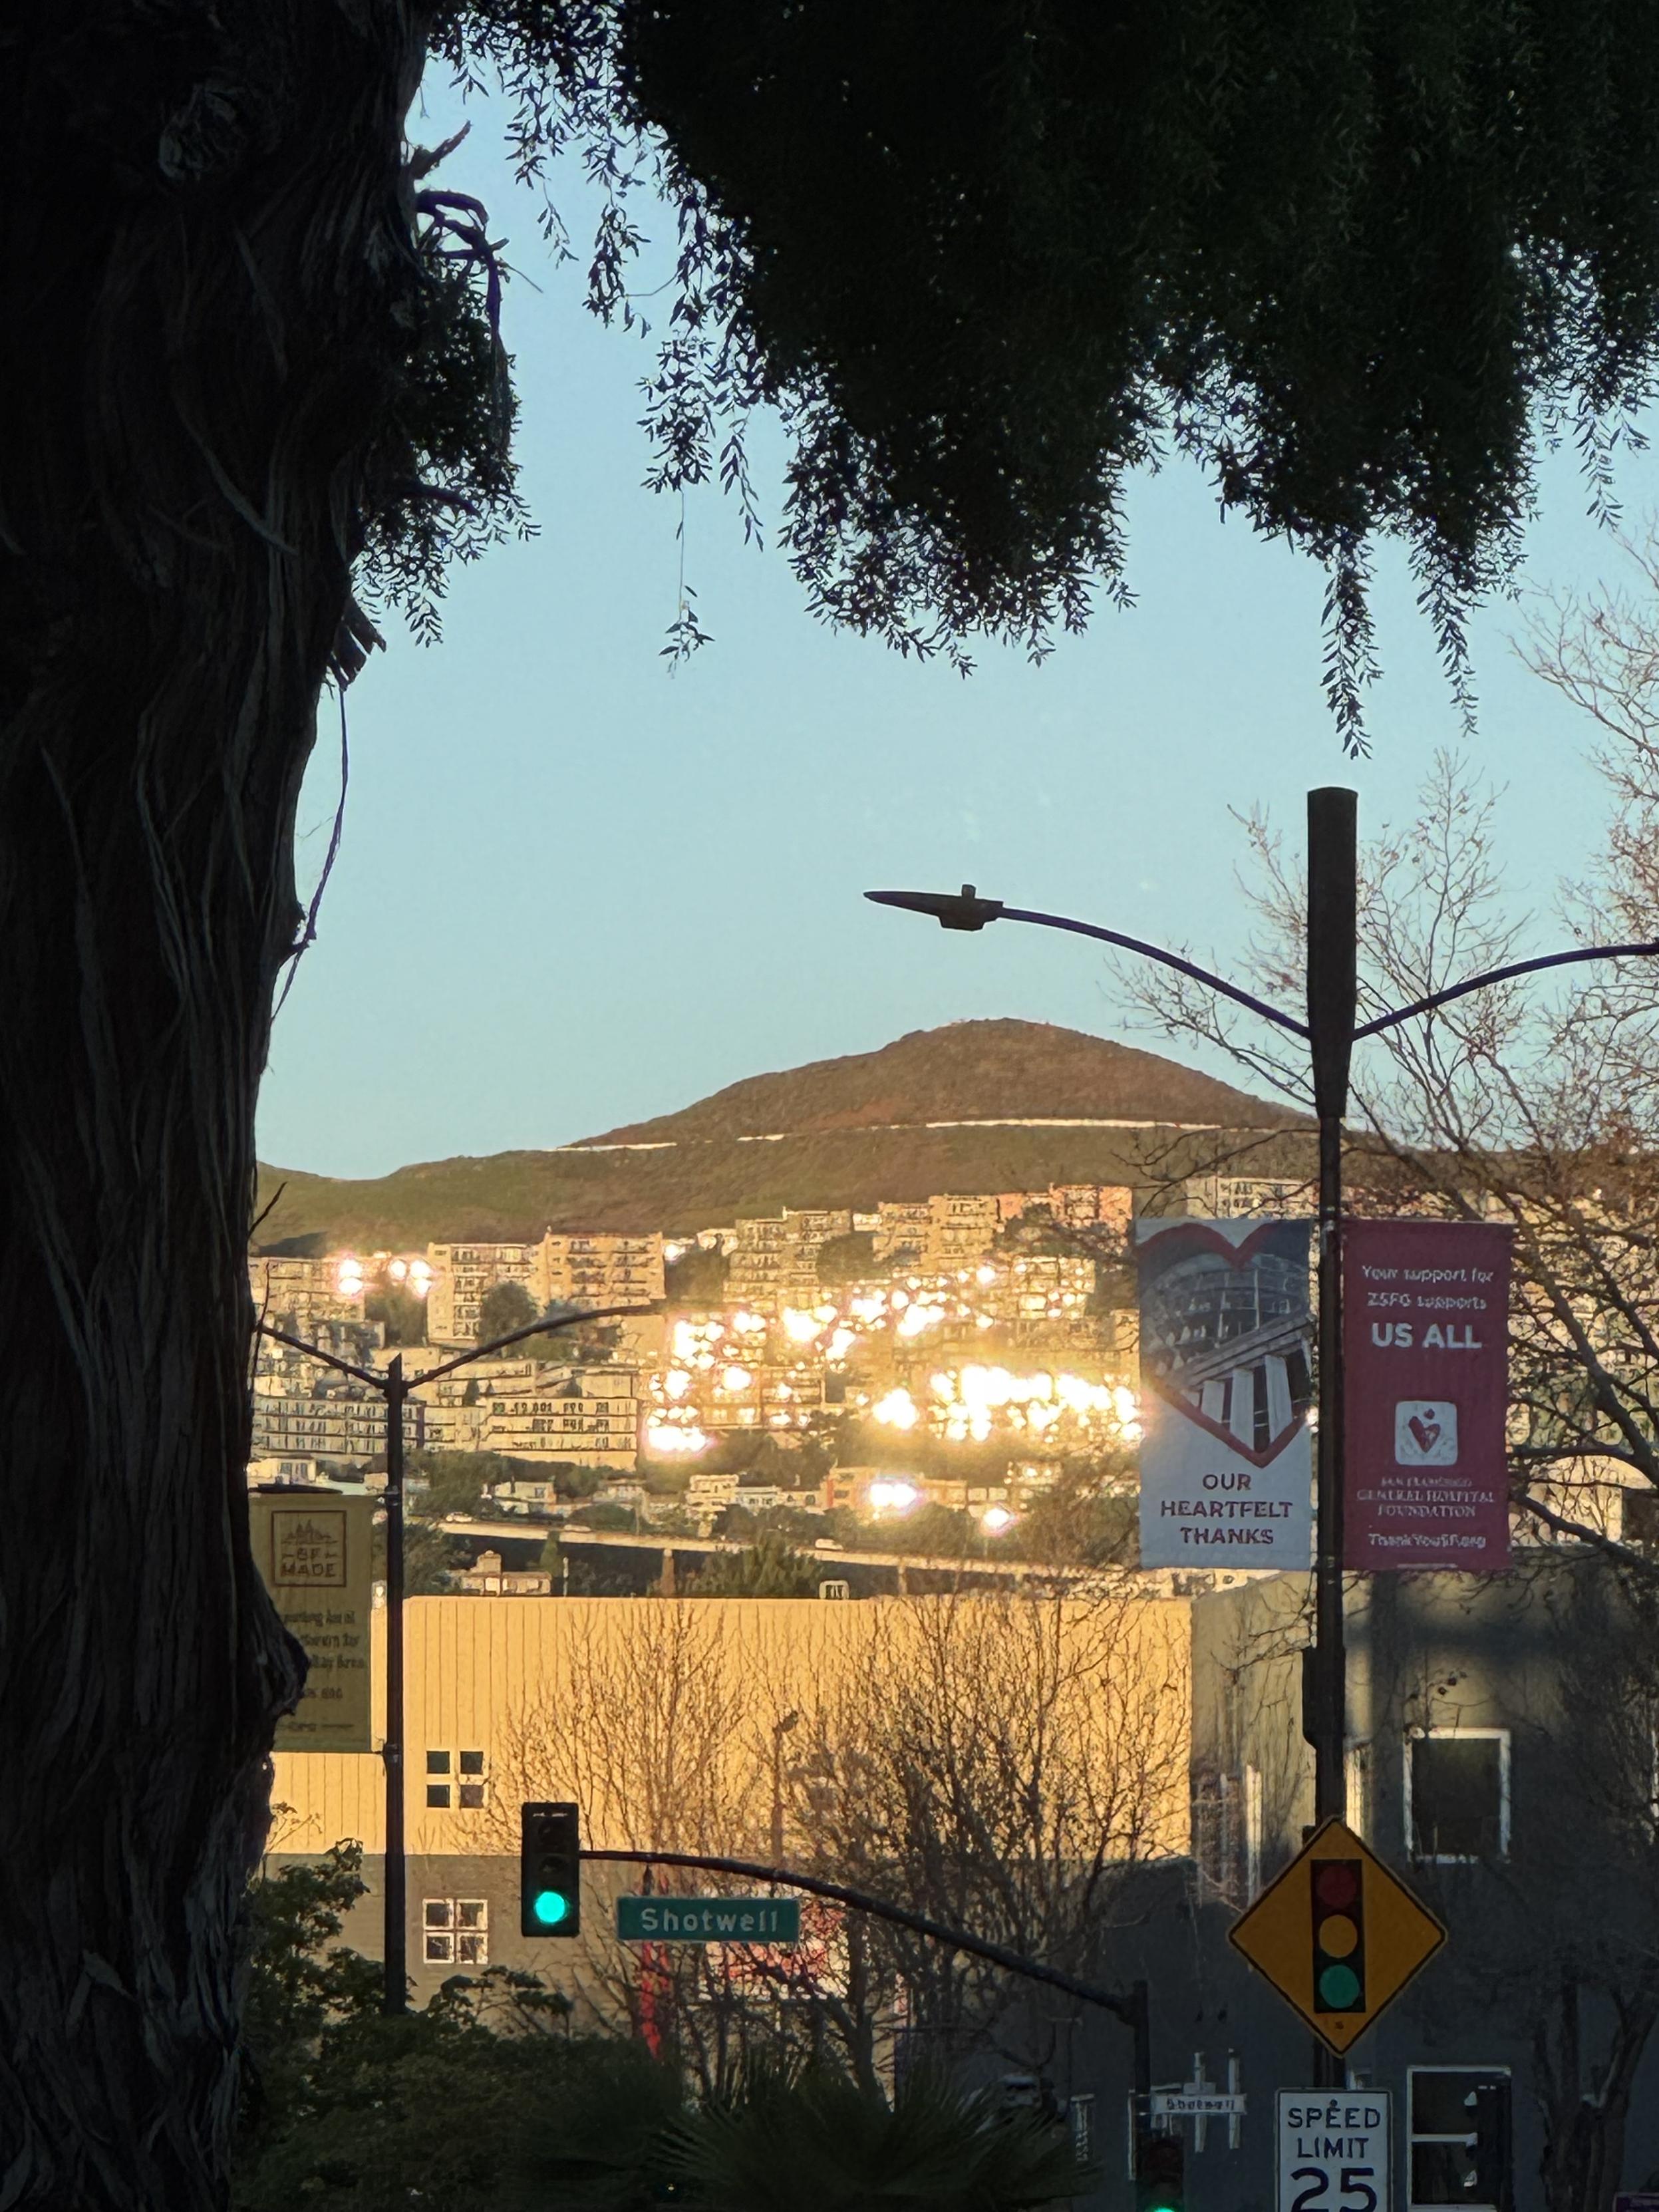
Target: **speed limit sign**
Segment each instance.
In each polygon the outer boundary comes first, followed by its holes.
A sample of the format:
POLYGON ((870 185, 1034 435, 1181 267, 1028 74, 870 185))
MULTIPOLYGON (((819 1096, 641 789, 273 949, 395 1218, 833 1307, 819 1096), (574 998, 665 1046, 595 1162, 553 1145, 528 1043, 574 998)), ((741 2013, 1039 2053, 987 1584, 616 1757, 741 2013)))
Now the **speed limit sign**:
POLYGON ((1280 2090, 1278 2094, 1278 2212, 1391 2212, 1391 2099, 1386 2091, 1280 2090))

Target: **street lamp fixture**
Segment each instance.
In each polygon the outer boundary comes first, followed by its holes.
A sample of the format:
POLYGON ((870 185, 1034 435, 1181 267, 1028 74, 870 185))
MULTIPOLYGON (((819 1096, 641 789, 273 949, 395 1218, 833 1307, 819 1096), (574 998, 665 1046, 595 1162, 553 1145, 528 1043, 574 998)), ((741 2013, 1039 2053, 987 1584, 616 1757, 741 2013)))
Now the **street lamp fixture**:
POLYGON ((875 902, 921 914, 937 919, 945 929, 977 933, 1005 912, 1002 902, 979 896, 973 884, 963 884, 958 894, 942 894, 916 891, 868 892, 866 897, 875 902))

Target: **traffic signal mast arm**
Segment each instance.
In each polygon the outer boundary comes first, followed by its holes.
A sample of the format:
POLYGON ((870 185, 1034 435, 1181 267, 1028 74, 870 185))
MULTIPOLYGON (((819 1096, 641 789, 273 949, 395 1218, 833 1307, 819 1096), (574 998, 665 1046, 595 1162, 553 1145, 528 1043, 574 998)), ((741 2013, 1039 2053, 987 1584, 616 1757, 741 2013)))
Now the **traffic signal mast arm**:
MULTIPOLYGON (((676 1851, 585 1848, 583 1859, 654 1866, 672 1866, 725 1873, 799 1889, 856 1909, 1017 1974, 1050 1985, 1081 2001, 1104 2008, 1136 2032, 1138 2073, 1140 2069, 1139 2054, 1147 2043, 1146 1985, 1138 1982, 1128 1993, 1112 1992, 975 1935, 939 1923, 902 1906, 826 1879, 740 1859, 676 1851)), ((1146 2063, 1150 2089, 1150 2051, 1146 2063)))

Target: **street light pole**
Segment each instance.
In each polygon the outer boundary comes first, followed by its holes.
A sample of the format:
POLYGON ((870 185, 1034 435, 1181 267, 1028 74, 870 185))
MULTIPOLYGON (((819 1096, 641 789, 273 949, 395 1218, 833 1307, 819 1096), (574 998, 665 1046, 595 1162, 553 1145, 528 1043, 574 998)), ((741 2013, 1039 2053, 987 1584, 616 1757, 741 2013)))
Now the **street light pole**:
POLYGON ((383 1395, 386 1409, 386 1707, 383 1750, 386 1784, 383 1881, 383 2012, 394 2017, 407 2011, 407 1871, 405 1845, 404 1668, 404 1408, 412 1391, 528 1338, 583 1324, 660 1311, 660 1304, 556 1312, 454 1356, 418 1376, 404 1376, 401 1353, 392 1354, 384 1372, 362 1367, 261 1321, 256 1331, 363 1383, 383 1395))
MULTIPOLYGON (((1303 1716, 1315 1755, 1315 1822, 1346 1813, 1346 1668, 1343 1582, 1344 1458, 1344 1358, 1342 1316, 1342 1149, 1357 1005, 1357 796, 1350 790, 1326 787, 1308 793, 1308 867, 1305 961, 1308 1030, 1318 1133, 1319 1174, 1317 1227, 1318 1318, 1316 1479, 1317 1519, 1314 1645, 1302 1664, 1311 1672, 1303 1716)), ((1340 2088, 1346 2079, 1343 2063, 1316 2038, 1314 2044, 1315 2086, 1340 2088)))
POLYGON ((1349 789, 1323 788, 1308 793, 1307 1012, 1319 1148, 1318 1246, 1317 1506, 1315 1678, 1309 1718, 1316 1764, 1315 1820, 1342 1815, 1346 1807, 1346 1662, 1342 1584, 1343 1534, 1343 1352, 1341 1296, 1342 1147, 1357 1003, 1357 798, 1349 789))
MULTIPOLYGON (((1343 1364, 1341 1304, 1342 1146, 1352 1046, 1479 990, 1529 974, 1606 959, 1659 955, 1659 939, 1580 947, 1505 964, 1357 1023, 1357 794, 1328 787, 1308 793, 1308 884, 1305 1023, 1166 948, 1080 920, 1009 906, 965 884, 956 895, 907 890, 867 892, 874 903, 931 916, 947 930, 974 933, 1004 920, 1089 938, 1167 967, 1306 1042, 1310 1053, 1319 1147, 1317 1538, 1315 1570, 1315 1633, 1304 1676, 1304 1729, 1314 1749, 1316 1818, 1341 1817, 1346 1807, 1346 1658, 1343 1601, 1343 1364)), ((1335 2071, 1321 2076, 1321 2086, 1340 2085, 1340 2066, 1324 2055, 1335 2071)))
POLYGON ((407 1869, 404 1834, 406 1800, 404 1734, 404 1412, 408 1393, 400 1353, 389 1359, 385 1381, 386 1414, 386 1718, 383 1747, 385 1791, 383 2010, 392 2015, 406 2010, 407 1974, 407 1869))

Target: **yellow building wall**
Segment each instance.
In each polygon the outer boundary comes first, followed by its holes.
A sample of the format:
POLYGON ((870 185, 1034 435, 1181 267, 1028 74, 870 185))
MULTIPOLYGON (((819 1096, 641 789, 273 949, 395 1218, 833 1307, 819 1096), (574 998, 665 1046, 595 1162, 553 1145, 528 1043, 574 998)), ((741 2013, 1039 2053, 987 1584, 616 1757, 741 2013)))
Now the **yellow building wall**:
MULTIPOLYGON (((940 1634, 981 1635, 1003 1598, 892 1597, 839 1603, 812 1600, 444 1597, 412 1598, 405 1606, 405 1835, 410 1855, 489 1853, 512 1848, 506 1823, 522 1787, 513 1777, 526 1711, 553 1716, 552 1741, 583 1702, 572 1674, 580 1666, 622 1680, 664 1632, 664 1607, 679 1607, 700 1637, 714 1637, 720 1696, 745 1716, 748 1765, 787 1708, 862 1682, 876 1662, 890 1668, 940 1634), (427 1747, 483 1750, 491 1805, 483 1812, 427 1807, 427 1747)), ((1152 1587, 1116 1596, 1103 1632, 1100 1608, 1086 1598, 1011 1601, 1059 1608, 1059 1645, 1115 1651, 1110 1692, 1102 1684, 1100 1727, 1156 1729, 1161 1771, 1139 1856, 1188 1850, 1190 1604, 1152 1587), (1126 1698, 1139 1717, 1125 1722, 1126 1698)), ((337 1841, 357 1840, 371 1856, 384 1850, 385 1777, 380 1753, 278 1753, 275 1759, 271 1852, 319 1853, 337 1841)), ((373 1710, 375 1740, 384 1739, 386 1613, 373 1616, 373 1710)), ((593 1765, 575 1753, 568 1775, 549 1774, 541 1784, 551 1795, 584 1796, 576 1778, 593 1765)), ((603 1830, 588 1838, 596 1845, 637 1845, 662 1839, 603 1830)), ((864 1686, 879 1704, 878 1680, 864 1686)))

